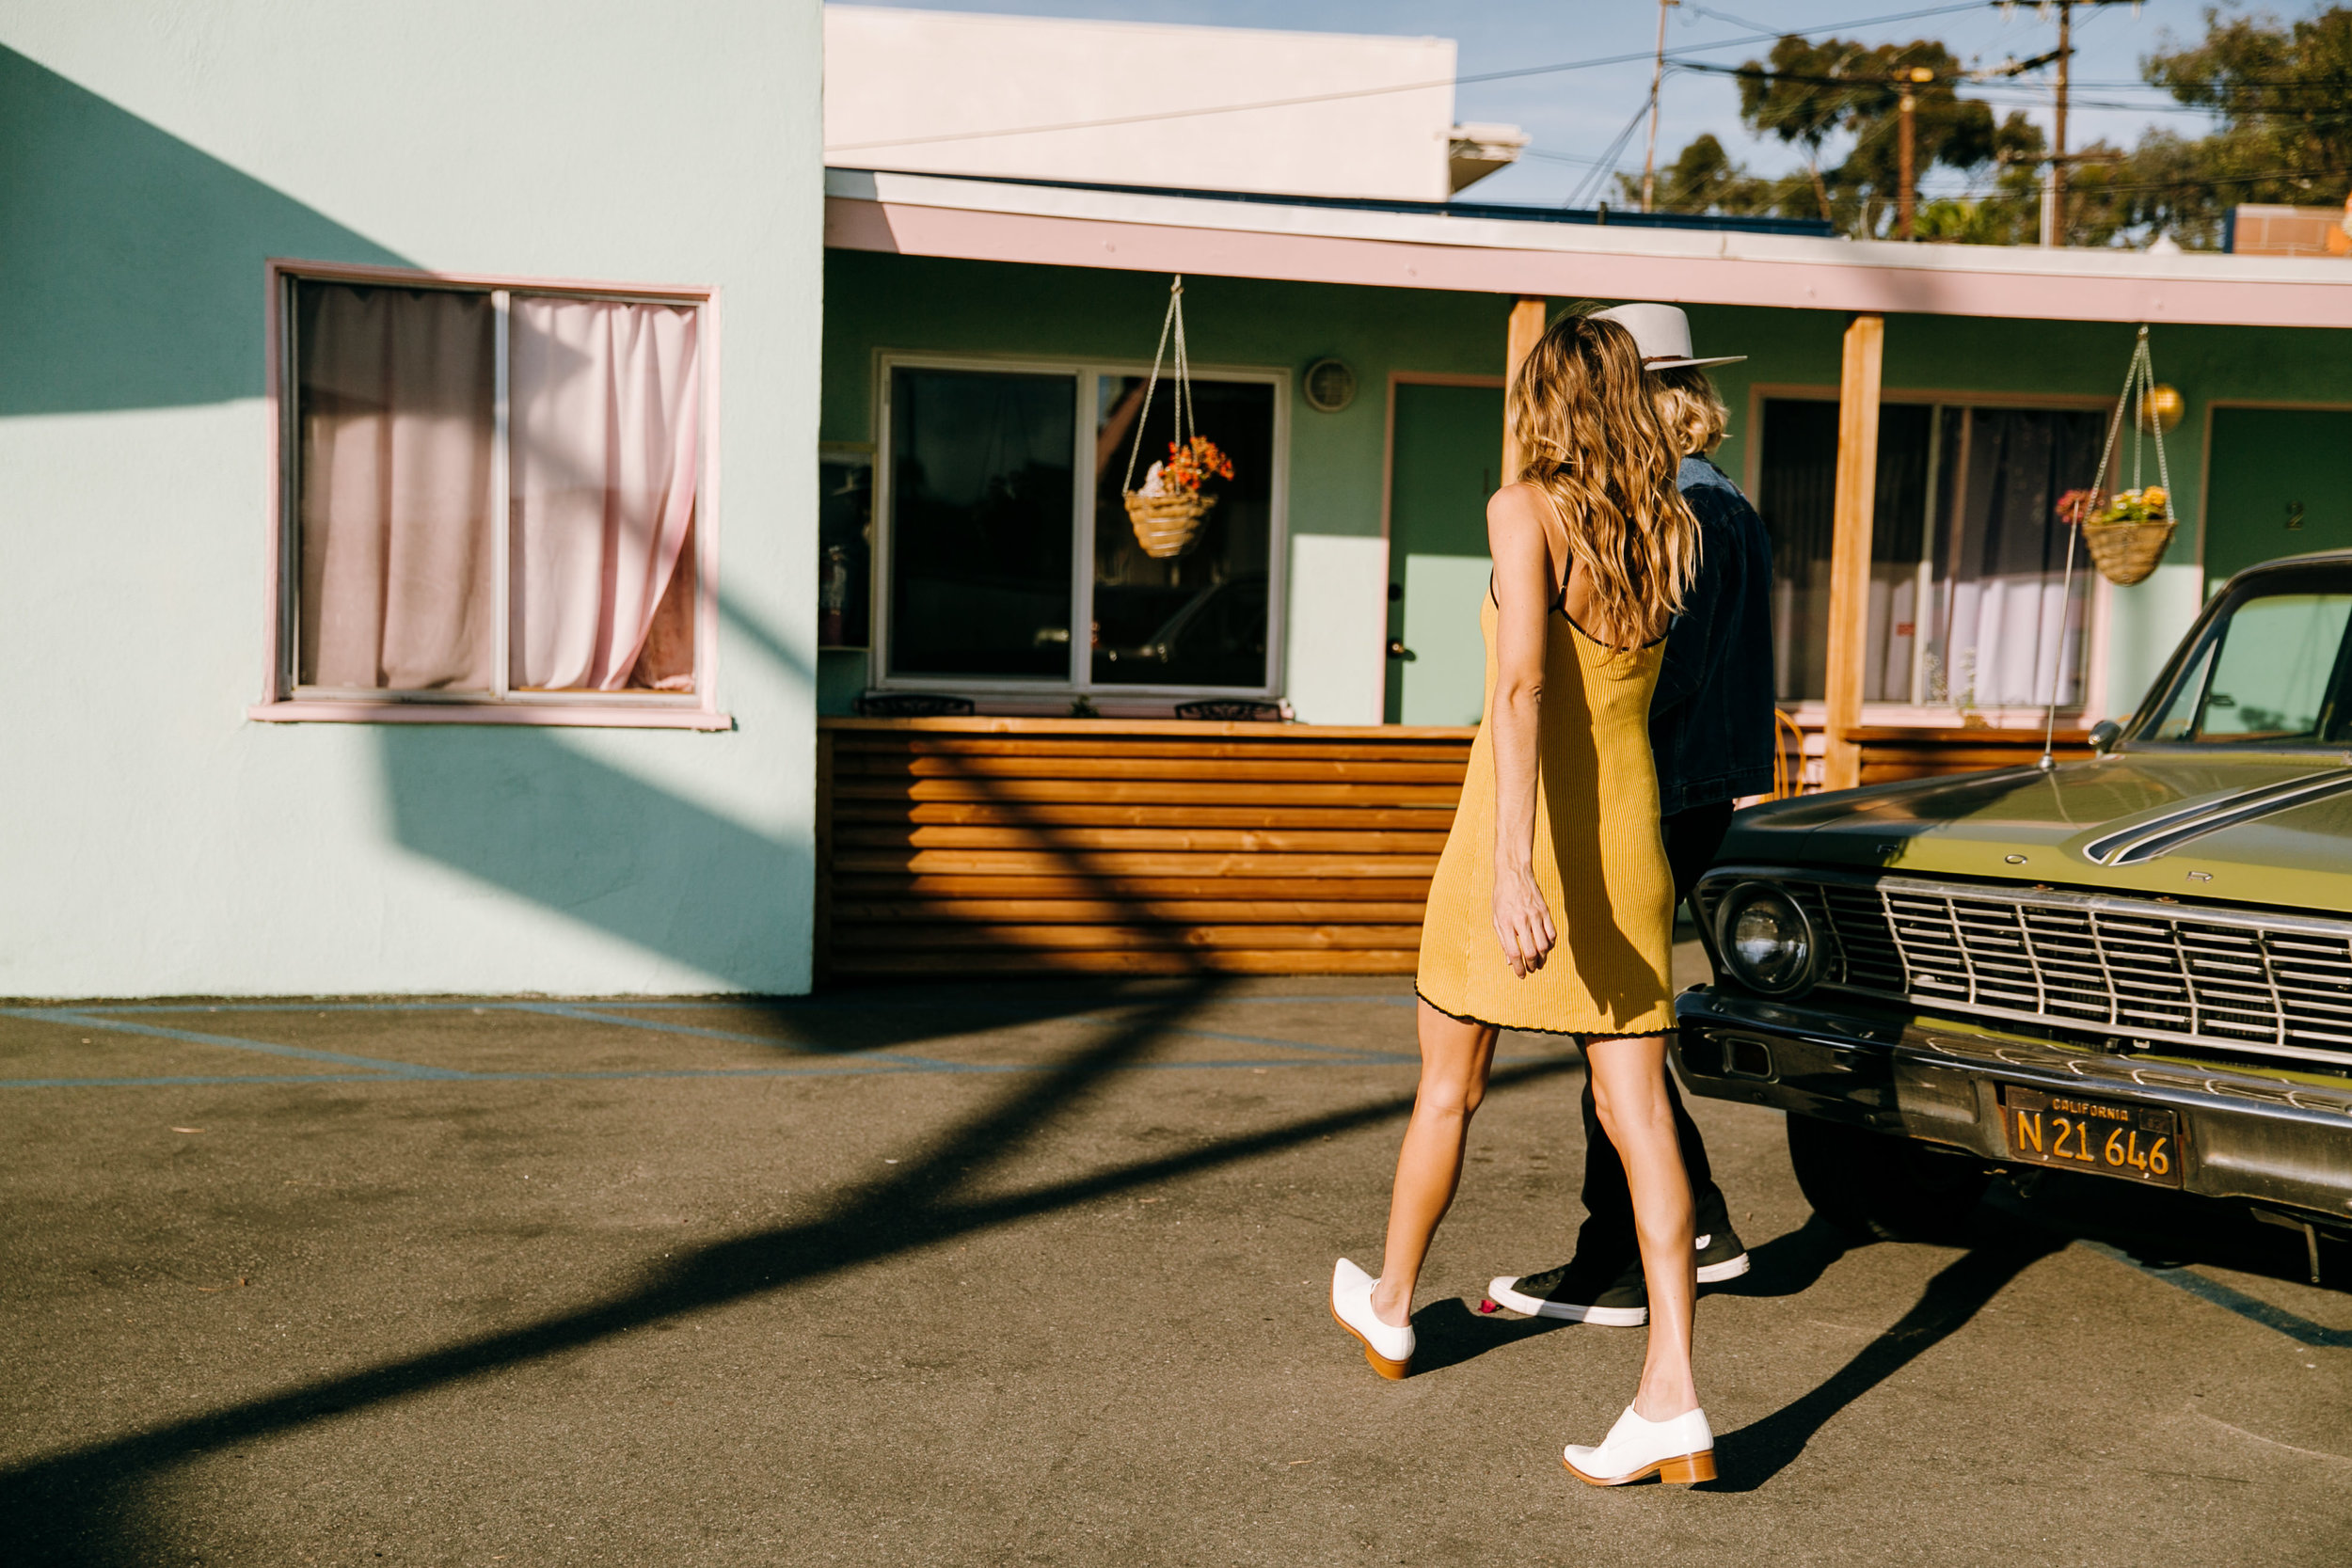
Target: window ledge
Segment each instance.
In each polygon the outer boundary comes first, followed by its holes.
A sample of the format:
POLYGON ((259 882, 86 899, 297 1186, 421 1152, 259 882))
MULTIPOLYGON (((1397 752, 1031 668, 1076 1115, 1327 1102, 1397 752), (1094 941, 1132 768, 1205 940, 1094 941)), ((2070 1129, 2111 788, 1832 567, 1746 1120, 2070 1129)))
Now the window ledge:
POLYGON ((296 699, 253 705, 246 709, 247 720, 268 722, 332 722, 521 725, 674 729, 726 732, 736 727, 732 716, 697 707, 642 705, 624 704, 476 704, 355 700, 327 701, 296 699))

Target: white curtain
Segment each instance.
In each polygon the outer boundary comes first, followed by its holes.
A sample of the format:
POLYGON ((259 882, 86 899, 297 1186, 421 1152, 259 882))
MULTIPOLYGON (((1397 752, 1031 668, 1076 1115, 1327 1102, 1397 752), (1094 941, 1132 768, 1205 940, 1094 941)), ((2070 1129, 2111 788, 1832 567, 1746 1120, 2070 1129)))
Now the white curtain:
POLYGON ((1938 561, 1936 663, 1928 685, 1930 702, 1984 708, 2077 705, 2082 699, 2085 620, 2091 570, 2087 554, 2076 542, 2071 594, 2064 586, 2070 530, 2056 520, 2057 499, 2068 489, 2089 486, 2096 471, 2104 424, 2098 412, 1972 409, 1946 449, 1953 477, 1948 528, 1938 561))
POLYGON ((697 319, 692 308, 516 295, 511 304, 509 388, 513 614, 510 683, 521 689, 613 690, 635 685, 676 689, 691 685, 691 642, 681 668, 674 636, 657 639, 660 669, 640 668, 660 611, 666 627, 691 607, 691 578, 679 575, 693 520, 698 476, 700 388, 697 319))
POLYGON ((494 347, 492 309, 487 294, 303 283, 298 293, 296 338, 299 465, 297 681, 307 686, 399 690, 487 690, 494 686, 496 638, 493 467, 494 347))

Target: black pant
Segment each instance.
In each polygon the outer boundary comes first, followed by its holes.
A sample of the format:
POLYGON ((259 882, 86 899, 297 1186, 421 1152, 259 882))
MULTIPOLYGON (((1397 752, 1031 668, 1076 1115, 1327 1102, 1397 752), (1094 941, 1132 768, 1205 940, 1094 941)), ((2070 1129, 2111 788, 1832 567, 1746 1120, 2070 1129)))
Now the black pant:
MULTIPOLYGON (((1607 1260, 1620 1258, 1629 1266, 1638 1261, 1638 1247, 1629 1186, 1619 1153, 1600 1127, 1589 1069, 1581 1104, 1588 1154, 1582 1196, 1587 1213, 1578 1243, 1578 1254, 1607 1260)), ((1686 899, 1721 845, 1735 807, 1727 801, 1687 810, 1663 819, 1663 833, 1677 905, 1686 899)), ((1696 1234, 1704 1235, 1729 1228, 1726 1202, 1713 1180, 1701 1135, 1684 1108, 1671 1071, 1667 1072, 1666 1091, 1692 1193, 1696 1234)))

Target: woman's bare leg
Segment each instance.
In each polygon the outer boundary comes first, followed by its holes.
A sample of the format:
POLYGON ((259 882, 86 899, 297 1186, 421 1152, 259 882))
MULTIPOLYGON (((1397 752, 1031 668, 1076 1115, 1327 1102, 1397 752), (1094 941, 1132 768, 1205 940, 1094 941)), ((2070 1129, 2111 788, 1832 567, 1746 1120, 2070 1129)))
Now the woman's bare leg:
POLYGON ((1646 1358, 1633 1408, 1645 1420, 1665 1420, 1699 1406, 1691 1364, 1695 1295, 1695 1259, 1692 1194, 1665 1090, 1665 1040, 1660 1037, 1588 1040, 1585 1051, 1600 1120, 1623 1162, 1629 1180, 1648 1299, 1649 1331, 1646 1358))
POLYGON ((1484 1096, 1498 1031, 1489 1025, 1463 1022, 1422 1002, 1417 1006, 1422 1069, 1414 1104, 1398 1160, 1381 1276, 1370 1298, 1376 1317, 1400 1327, 1407 1322, 1417 1275, 1436 1229, 1450 1206, 1457 1187, 1469 1124, 1484 1096))

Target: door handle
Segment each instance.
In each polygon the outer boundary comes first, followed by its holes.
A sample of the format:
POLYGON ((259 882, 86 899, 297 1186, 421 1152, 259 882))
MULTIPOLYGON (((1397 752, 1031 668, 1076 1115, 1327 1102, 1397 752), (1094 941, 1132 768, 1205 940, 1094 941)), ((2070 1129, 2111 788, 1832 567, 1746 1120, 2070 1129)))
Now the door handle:
POLYGON ((1404 644, 1401 640, 1392 639, 1387 643, 1386 654, 1389 658, 1409 662, 1416 660, 1417 655, 1404 644))

